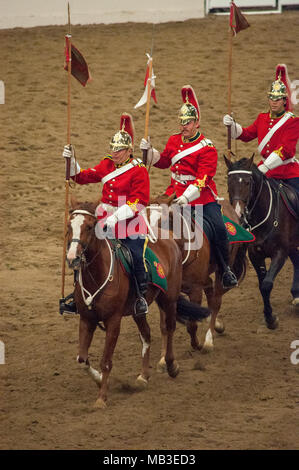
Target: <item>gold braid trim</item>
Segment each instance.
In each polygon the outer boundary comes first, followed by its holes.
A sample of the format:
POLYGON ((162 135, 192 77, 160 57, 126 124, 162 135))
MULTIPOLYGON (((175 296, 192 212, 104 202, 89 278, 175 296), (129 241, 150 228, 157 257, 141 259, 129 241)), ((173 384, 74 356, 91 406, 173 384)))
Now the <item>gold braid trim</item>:
POLYGON ((197 179, 195 183, 193 184, 200 189, 206 186, 205 182, 207 178, 207 175, 206 175, 202 178, 204 179, 197 179))
POLYGON ((137 210, 137 205, 139 201, 138 197, 134 202, 127 201, 127 203, 131 209, 135 212, 137 212, 138 208, 137 210))
POLYGON ((279 149, 274 151, 277 155, 278 153, 278 155, 282 160, 283 158, 282 151, 283 147, 282 145, 279 149))

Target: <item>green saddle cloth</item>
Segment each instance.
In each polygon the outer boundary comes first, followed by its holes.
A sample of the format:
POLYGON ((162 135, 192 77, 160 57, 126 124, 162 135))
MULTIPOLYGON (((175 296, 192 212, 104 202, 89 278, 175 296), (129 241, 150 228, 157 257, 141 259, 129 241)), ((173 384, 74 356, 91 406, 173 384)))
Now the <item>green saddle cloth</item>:
POLYGON ((223 215, 222 215, 224 223, 226 227, 227 233, 228 233, 229 243, 242 242, 252 242, 255 240, 255 236, 244 228, 227 217, 223 215))
MULTIPOLYGON (((167 292, 167 280, 162 266, 154 252, 148 247, 146 247, 145 255, 145 259, 148 272, 149 276, 149 282, 160 288, 162 291, 167 292)), ((116 254, 120 261, 125 271, 129 274, 131 274, 131 267, 121 248, 121 244, 119 242, 115 244, 116 254)))

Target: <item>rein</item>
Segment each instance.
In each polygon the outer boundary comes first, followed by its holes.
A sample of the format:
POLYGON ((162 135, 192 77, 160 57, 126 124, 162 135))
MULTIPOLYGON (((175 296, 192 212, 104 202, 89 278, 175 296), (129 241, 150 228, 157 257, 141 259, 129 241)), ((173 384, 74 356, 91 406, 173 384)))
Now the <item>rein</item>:
MULTIPOLYGON (((273 196, 271 188, 268 180, 265 181, 263 177, 261 182, 257 196, 255 200, 251 209, 249 211, 247 205, 245 207, 245 211, 249 217, 252 213, 261 195, 264 182, 266 182, 268 188, 270 200, 268 212, 264 219, 256 225, 252 227, 248 221, 248 220, 245 214, 244 220, 248 226, 247 231, 253 231, 265 223, 269 218, 272 211, 273 203, 273 196)), ((250 180, 252 184, 253 177, 253 172, 249 170, 233 170, 228 172, 228 176, 235 174, 249 174, 251 178, 250 180)), ((277 227, 278 225, 277 217, 276 216, 272 226, 277 227)), ((251 190, 250 192, 249 200, 251 197, 251 190)))
MULTIPOLYGON (((86 306, 90 309, 92 308, 91 305, 95 297, 103 290, 107 283, 113 280, 112 272, 113 274, 115 257, 109 242, 105 237, 105 241, 108 247, 110 256, 110 265, 108 274, 102 285, 98 288, 94 294, 92 294, 85 288, 83 284, 82 273, 82 268, 80 264, 79 277, 78 281, 80 286, 83 300, 86 306)), ((81 215, 88 215, 96 219, 96 216, 89 211, 85 210, 78 209, 73 211, 71 215, 75 214, 76 215, 80 214, 81 215)), ((83 246, 80 239, 73 239, 71 240, 79 243, 83 246)), ((92 262, 98 254, 98 253, 92 258, 92 262)), ((88 246, 86 246, 85 249, 86 250, 88 246)))

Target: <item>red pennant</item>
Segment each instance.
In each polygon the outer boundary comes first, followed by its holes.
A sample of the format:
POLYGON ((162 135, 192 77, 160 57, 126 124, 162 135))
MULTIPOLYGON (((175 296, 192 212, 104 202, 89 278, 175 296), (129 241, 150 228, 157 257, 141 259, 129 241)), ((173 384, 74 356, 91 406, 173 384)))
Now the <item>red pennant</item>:
POLYGON ((230 26, 235 36, 238 32, 247 28, 250 26, 247 20, 240 10, 235 4, 232 0, 230 10, 230 26))
MULTIPOLYGON (((85 87, 87 82, 91 81, 91 77, 89 71, 88 66, 84 58, 78 49, 71 43, 71 74, 85 87)), ((65 50, 65 60, 66 62, 64 68, 66 70, 68 70, 69 56, 69 37, 65 36, 66 41, 65 50)))

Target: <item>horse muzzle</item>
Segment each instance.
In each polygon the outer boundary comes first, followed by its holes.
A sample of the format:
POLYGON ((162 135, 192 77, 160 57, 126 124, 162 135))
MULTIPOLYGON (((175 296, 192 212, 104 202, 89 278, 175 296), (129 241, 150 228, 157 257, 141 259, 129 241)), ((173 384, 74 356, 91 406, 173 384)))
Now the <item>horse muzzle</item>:
POLYGON ((69 268, 75 270, 79 270, 81 263, 82 259, 81 256, 76 256, 75 258, 71 259, 67 258, 69 268))

